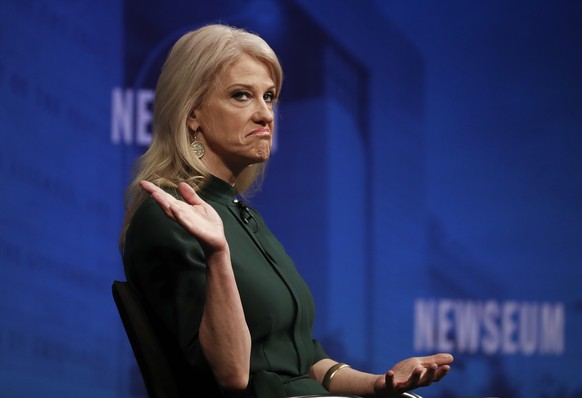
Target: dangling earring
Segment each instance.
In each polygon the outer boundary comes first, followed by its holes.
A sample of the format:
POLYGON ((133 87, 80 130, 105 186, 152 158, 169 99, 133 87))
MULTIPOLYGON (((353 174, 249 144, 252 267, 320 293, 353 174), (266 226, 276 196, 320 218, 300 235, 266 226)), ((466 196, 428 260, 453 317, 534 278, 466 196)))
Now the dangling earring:
POLYGON ((204 145, 200 142, 196 140, 196 137, 199 131, 200 130, 196 130, 193 139, 195 140, 191 143, 191 147, 197 157, 200 159, 204 156, 205 150, 204 145))

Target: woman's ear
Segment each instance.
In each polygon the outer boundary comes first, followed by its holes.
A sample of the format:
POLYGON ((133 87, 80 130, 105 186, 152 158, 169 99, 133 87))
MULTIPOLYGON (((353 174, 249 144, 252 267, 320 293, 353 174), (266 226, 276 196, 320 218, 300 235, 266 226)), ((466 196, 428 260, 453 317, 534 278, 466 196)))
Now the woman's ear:
POLYGON ((193 132, 197 131, 199 129, 200 125, 196 116, 196 111, 192 110, 189 115, 187 119, 187 125, 189 129, 193 132))
POLYGON ((200 123, 198 123, 198 119, 196 119, 196 115, 193 110, 188 116, 188 121, 187 119, 186 124, 190 130, 190 131, 194 131, 198 130, 198 127, 200 127, 200 123))

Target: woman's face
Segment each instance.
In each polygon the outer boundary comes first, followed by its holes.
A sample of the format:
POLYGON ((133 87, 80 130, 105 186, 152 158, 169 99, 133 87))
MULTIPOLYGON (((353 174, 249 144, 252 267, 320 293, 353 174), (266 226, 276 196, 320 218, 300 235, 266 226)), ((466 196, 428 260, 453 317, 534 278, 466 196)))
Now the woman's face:
POLYGON ((202 106, 194 112, 195 117, 189 118, 188 125, 192 131, 201 130, 196 137, 205 147, 204 161, 211 174, 231 183, 243 169, 252 164, 266 161, 270 154, 274 125, 274 104, 277 98, 276 88, 269 67, 265 64, 248 55, 244 54, 228 68, 223 75, 218 77, 216 84, 211 88, 202 106))

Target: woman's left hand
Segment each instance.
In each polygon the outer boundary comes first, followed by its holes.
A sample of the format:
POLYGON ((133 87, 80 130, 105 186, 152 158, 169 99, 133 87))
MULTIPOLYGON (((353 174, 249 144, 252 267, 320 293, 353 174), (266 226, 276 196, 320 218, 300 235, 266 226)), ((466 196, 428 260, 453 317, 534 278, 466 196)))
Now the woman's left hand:
POLYGON ((423 357, 414 357, 406 359, 398 363, 394 366, 383 376, 378 378, 375 383, 374 389, 378 397, 392 397, 419 387, 427 386, 442 379, 450 370, 450 365, 453 361, 453 357, 451 354, 441 353, 439 354, 423 357))

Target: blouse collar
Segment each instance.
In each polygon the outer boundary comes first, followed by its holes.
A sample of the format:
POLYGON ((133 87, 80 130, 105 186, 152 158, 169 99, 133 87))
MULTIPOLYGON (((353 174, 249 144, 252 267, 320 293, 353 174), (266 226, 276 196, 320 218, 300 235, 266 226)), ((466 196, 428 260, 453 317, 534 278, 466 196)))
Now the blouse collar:
POLYGON ((200 195, 205 198, 211 199, 217 202, 224 204, 228 204, 232 203, 236 196, 236 190, 233 186, 222 180, 217 177, 211 175, 206 185, 201 189, 200 195))

